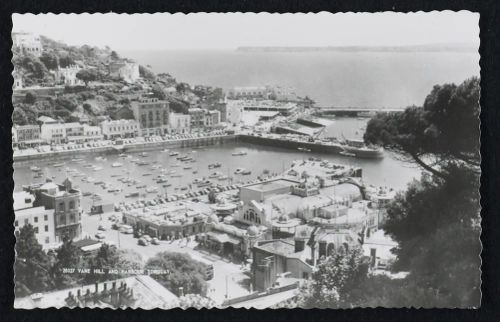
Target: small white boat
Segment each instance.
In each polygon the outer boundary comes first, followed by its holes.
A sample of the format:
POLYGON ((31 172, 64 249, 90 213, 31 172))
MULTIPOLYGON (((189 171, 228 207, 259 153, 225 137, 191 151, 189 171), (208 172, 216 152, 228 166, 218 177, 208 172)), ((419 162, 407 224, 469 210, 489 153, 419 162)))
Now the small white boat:
POLYGON ((40 168, 36 166, 32 166, 31 165, 30 170, 34 172, 38 172, 41 171, 41 168, 40 168))
POLYGON ((247 169, 241 168, 237 168, 234 173, 237 174, 243 174, 241 173, 247 169))
POLYGON ((112 167, 119 167, 123 166, 123 164, 118 162, 114 162, 112 165, 112 167))
POLYGON ((103 170, 103 167, 99 166, 95 166, 93 169, 93 171, 98 171, 103 170))
POLYGON ((232 153, 232 156, 242 156, 247 155, 247 152, 243 151, 238 151, 240 152, 236 152, 232 153))
POLYGON ((158 192, 158 188, 156 187, 148 187, 146 190, 147 193, 154 193, 158 192))
POLYGON ((169 156, 175 156, 179 155, 179 153, 174 151, 175 152, 171 152, 170 151, 169 156))

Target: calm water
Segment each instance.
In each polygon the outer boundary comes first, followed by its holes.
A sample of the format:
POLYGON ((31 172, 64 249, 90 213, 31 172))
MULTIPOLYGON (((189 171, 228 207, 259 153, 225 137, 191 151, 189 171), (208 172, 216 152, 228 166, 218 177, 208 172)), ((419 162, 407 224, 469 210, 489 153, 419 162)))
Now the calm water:
MULTIPOLYGON (((70 158, 65 159, 15 163, 14 181, 16 185, 15 190, 20 191, 23 185, 44 180, 33 178, 33 172, 28 168, 34 164, 42 168, 46 176, 53 177, 56 182, 62 182, 66 176, 66 168, 75 169, 90 177, 110 183, 115 187, 119 187, 124 190, 117 194, 109 193, 94 183, 82 182, 81 177, 73 178, 75 184, 83 190, 101 194, 104 199, 116 202, 133 199, 125 198, 125 193, 139 191, 142 197, 154 198, 156 193, 146 194, 145 189, 136 189, 137 185, 157 186, 159 193, 181 193, 178 188, 188 186, 196 178, 205 177, 216 171, 233 177, 234 182, 256 178, 266 169, 273 173, 281 173, 290 166, 292 161, 313 156, 329 160, 338 163, 359 166, 363 168, 364 181, 369 184, 389 186, 402 190, 410 180, 419 175, 419 169, 412 167, 395 159, 387 152, 385 159, 373 160, 367 160, 335 155, 309 153, 305 154, 299 151, 272 147, 266 147, 243 143, 227 144, 194 149, 193 148, 173 149, 168 152, 177 151, 182 155, 189 153, 196 159, 196 163, 186 163, 178 161, 175 157, 160 151, 148 151, 148 157, 139 157, 139 153, 129 153, 133 158, 150 162, 149 165, 139 166, 131 162, 131 158, 121 158, 116 154, 100 154, 107 159, 103 161, 95 161, 96 154, 82 154, 76 157, 84 159, 81 163, 71 162, 70 158), (156 164, 161 165, 164 169, 174 170, 183 177, 169 177, 169 182, 172 186, 165 188, 154 182, 153 178, 160 174, 160 170, 154 170, 150 167, 156 164), (118 177, 111 177, 116 175, 138 179, 141 183, 129 186, 118 181, 118 177), (251 170, 252 174, 248 176, 237 176, 232 173, 239 167, 251 170), (84 167, 85 162, 101 166, 103 170, 95 171, 84 167), (223 163, 221 168, 210 170, 207 165, 216 162, 223 163), (66 162, 63 167, 56 168, 48 164, 56 162, 66 162), (232 156, 232 152, 247 151, 247 156, 232 156), (110 165, 115 162, 121 162, 124 166, 115 168, 110 165), (193 169, 182 169, 188 165, 193 169), (143 174, 153 174, 148 177, 143 174), (192 171, 199 171, 195 175, 192 171), (179 163, 178 167, 172 166, 179 163)), ((366 120, 344 118, 336 120, 328 129, 327 133, 332 136, 342 132, 346 137, 359 137, 363 132, 358 129, 366 124, 366 120)), ((84 197, 82 204, 85 209, 89 209, 92 202, 89 197, 84 197)), ((213 182, 224 184, 229 182, 212 179, 213 182)), ((198 190, 197 186, 193 185, 193 190, 198 190)))
POLYGON ((231 51, 132 51, 120 53, 124 56, 132 58, 144 65, 150 65, 156 73, 167 72, 178 80, 193 84, 201 84, 229 88, 235 86, 244 86, 274 84, 294 87, 299 95, 307 95, 317 101, 318 106, 365 107, 405 107, 412 104, 421 105, 434 85, 449 82, 459 83, 470 77, 479 75, 479 54, 446 52, 434 53, 380 53, 372 52, 350 53, 328 52, 276 53, 250 53, 231 51))

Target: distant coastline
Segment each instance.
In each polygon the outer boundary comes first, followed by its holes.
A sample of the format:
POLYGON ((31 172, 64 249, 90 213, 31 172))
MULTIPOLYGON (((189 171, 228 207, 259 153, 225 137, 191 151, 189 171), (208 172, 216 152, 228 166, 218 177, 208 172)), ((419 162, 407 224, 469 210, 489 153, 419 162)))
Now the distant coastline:
POLYGON ((479 44, 467 44, 430 44, 406 46, 327 46, 323 47, 309 46, 242 46, 237 48, 236 51, 241 52, 403 52, 468 52, 466 53, 477 52, 479 48, 479 44))

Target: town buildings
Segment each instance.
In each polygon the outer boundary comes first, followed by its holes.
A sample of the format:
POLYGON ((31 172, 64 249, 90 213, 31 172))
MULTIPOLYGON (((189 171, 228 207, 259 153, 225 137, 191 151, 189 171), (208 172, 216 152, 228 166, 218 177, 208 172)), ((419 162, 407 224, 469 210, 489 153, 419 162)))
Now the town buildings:
POLYGON ((14 302, 14 307, 18 309, 26 309, 59 307, 102 308, 130 308, 153 309, 157 308, 164 309, 170 309, 178 306, 179 302, 178 297, 166 289, 152 278, 147 275, 137 275, 116 280, 102 282, 68 289, 36 294, 22 298, 16 298, 14 302))
POLYGON ((216 110, 204 110, 205 114, 205 120, 204 125, 206 128, 210 128, 218 126, 220 122, 220 112, 216 110))
POLYGON ((14 145, 24 146, 28 146, 38 144, 40 144, 41 140, 41 136, 40 127, 37 125, 14 125, 12 128, 12 137, 14 145))
POLYGON ((169 120, 170 132, 172 134, 183 134, 190 133, 191 123, 191 117, 189 114, 171 113, 170 114, 169 120))
POLYGON ((253 254, 252 271, 252 284, 256 290, 262 291, 274 286, 278 278, 283 277, 298 279, 307 279, 311 278, 314 268, 320 260, 339 251, 344 251, 356 247, 360 247, 360 243, 356 234, 349 230, 331 230, 319 228, 312 228, 305 226, 296 232, 293 240, 274 239, 258 242, 252 249, 253 254))
POLYGON ((122 119, 118 120, 107 120, 100 123, 101 131, 104 139, 110 140, 118 138, 129 138, 138 137, 140 134, 140 127, 138 122, 134 120, 129 120, 122 119))
POLYGON ((74 188, 71 180, 67 178, 62 184, 56 184, 52 182, 48 182, 41 184, 34 184, 23 188, 27 192, 32 193, 35 197, 33 204, 34 207, 43 207, 46 209, 54 210, 54 220, 55 242, 62 242, 65 237, 73 239, 80 238, 82 229, 81 224, 81 212, 80 201, 81 195, 80 191, 74 188))
POLYGON ((24 191, 13 193, 15 219, 14 224, 15 234, 17 238, 21 228, 28 224, 32 225, 38 242, 42 247, 44 249, 49 249, 53 247, 56 242, 55 228, 54 223, 54 209, 47 209, 43 206, 34 207, 33 204, 35 197, 31 194, 24 191))
POLYGON ((162 101, 155 98, 144 98, 140 100, 131 102, 133 112, 135 120, 139 122, 142 136, 161 135, 169 134, 169 103, 166 101, 162 101))
POLYGON ((31 33, 25 32, 13 32, 12 34, 13 48, 17 49, 25 53, 31 54, 37 57, 41 56, 43 51, 43 47, 39 36, 31 33))
POLYGON ((234 99, 267 100, 284 101, 288 101, 293 102, 297 100, 297 96, 294 89, 290 87, 271 86, 267 85, 267 86, 240 87, 235 87, 229 90, 227 97, 230 99, 234 99))
POLYGON ((76 74, 82 69, 77 65, 71 65, 63 68, 59 67, 58 68, 54 73, 55 79, 56 84, 62 84, 67 86, 71 86, 84 85, 84 82, 76 77, 76 74))
POLYGON ((144 209, 135 209, 123 212, 123 221, 128 224, 134 226, 153 237, 157 237, 164 240, 176 239, 205 232, 205 216, 197 211, 185 205, 157 205, 152 210, 144 209))
POLYGON ((127 61, 123 60, 125 61, 111 62, 108 67, 110 76, 115 78, 120 79, 128 83, 133 83, 137 81, 140 77, 139 68, 139 64, 132 62, 127 61))
POLYGON ((191 128, 194 129, 200 129, 204 127, 205 123, 205 112, 203 109, 199 108, 189 108, 188 111, 189 114, 191 119, 191 128))
POLYGON ((60 144, 66 142, 66 128, 63 123, 55 122, 45 122, 40 126, 41 132, 41 138, 46 142, 50 144, 60 144))

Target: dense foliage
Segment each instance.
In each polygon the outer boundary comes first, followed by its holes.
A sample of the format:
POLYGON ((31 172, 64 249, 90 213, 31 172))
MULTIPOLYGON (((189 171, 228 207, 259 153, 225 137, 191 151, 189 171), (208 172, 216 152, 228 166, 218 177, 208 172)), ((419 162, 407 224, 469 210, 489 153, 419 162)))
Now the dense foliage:
POLYGON ((151 276, 173 293, 180 295, 180 290, 178 289, 182 286, 184 294, 196 294, 205 295, 207 287, 206 281, 204 279, 204 272, 206 268, 205 264, 192 259, 188 254, 172 252, 161 252, 157 254, 146 263, 146 269, 159 269, 169 271, 169 274, 153 275, 151 276))
POLYGON ((50 259, 39 244, 35 236, 35 232, 33 226, 29 224, 22 227, 19 231, 16 241, 16 259, 14 268, 15 272, 15 290, 16 296, 22 297, 37 292, 41 292, 51 287, 51 281, 49 273, 50 265, 50 259))
POLYGON ((400 244, 396 250, 397 258, 394 269, 409 271, 409 275, 404 281, 415 295, 413 306, 470 307, 478 306, 480 301, 480 231, 479 176, 480 172, 479 137, 479 78, 471 78, 459 85, 449 84, 435 86, 425 100, 423 107, 410 107, 402 113, 380 114, 369 121, 364 138, 367 142, 380 144, 422 167, 425 171, 420 180, 412 182, 404 193, 400 193, 388 207, 385 231, 400 244))

